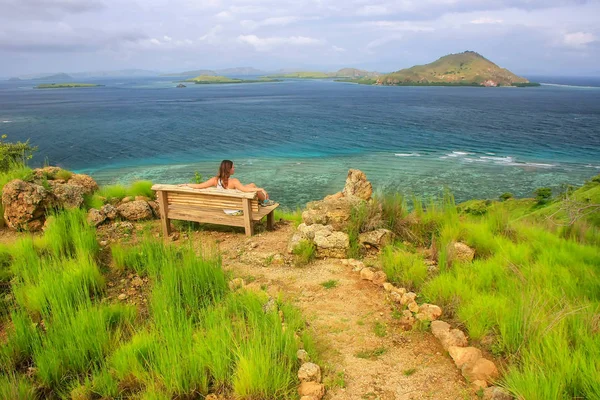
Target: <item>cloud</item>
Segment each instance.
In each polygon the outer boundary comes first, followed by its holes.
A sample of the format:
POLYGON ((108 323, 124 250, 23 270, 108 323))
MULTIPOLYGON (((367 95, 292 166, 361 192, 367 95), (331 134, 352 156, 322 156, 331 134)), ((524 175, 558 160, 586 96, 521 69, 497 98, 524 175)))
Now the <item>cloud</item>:
POLYGON ((300 20, 300 18, 292 16, 284 16, 280 17, 275 17, 267 18, 263 20, 259 21, 249 20, 244 20, 240 22, 241 26, 245 28, 253 30, 260 27, 271 26, 285 26, 291 24, 300 20))
POLYGON ((380 29, 394 31, 400 31, 423 32, 431 32, 436 29, 429 23, 418 22, 408 21, 401 21, 381 20, 379 21, 371 21, 361 24, 362 26, 369 27, 379 28, 380 29))
POLYGON ((0 0, 0 8, 4 17, 18 18, 23 20, 36 19, 59 19, 63 18, 65 14, 79 14, 92 12, 101 10, 106 8, 105 2, 97 0, 0 0))
POLYGON ((332 50, 339 53, 346 52, 346 49, 344 48, 333 45, 332 48, 332 50))
POLYGON ((470 21, 471 24, 499 24, 505 22, 501 19, 495 19, 488 17, 483 17, 473 20, 470 21))
POLYGON ((403 36, 399 34, 395 34, 397 35, 392 35, 380 38, 377 39, 372 41, 367 44, 366 48, 368 51, 372 51, 374 49, 395 41, 399 41, 403 39, 403 36))
POLYGON ((305 46, 318 45, 323 43, 321 40, 309 37, 302 36, 280 37, 269 37, 261 38, 255 35, 238 35, 238 41, 253 46, 258 51, 268 51, 276 47, 285 45, 300 46, 305 46))
POLYGON ((221 25, 216 25, 210 29, 207 33, 199 37, 198 38, 199 41, 204 42, 211 43, 215 42, 217 38, 217 34, 221 32, 223 30, 223 26, 221 25))
POLYGON ((598 37, 593 34, 585 32, 576 32, 564 34, 563 39, 563 43, 569 47, 581 49, 586 48, 588 45, 598 41, 598 37))

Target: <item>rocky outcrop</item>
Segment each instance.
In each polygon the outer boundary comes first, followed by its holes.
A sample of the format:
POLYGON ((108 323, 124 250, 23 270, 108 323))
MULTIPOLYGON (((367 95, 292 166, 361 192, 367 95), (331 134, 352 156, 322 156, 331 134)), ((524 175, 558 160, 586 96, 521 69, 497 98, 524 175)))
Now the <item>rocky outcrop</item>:
POLYGON ((347 228, 353 207, 355 206, 357 202, 344 197, 341 197, 330 200, 322 200, 308 203, 305 210, 302 214, 303 222, 307 225, 319 224, 324 225, 331 225, 334 230, 341 231, 347 228))
POLYGON ((51 192, 40 185, 20 180, 13 180, 5 185, 2 191, 2 202, 4 209, 4 218, 8 227, 15 230, 24 231, 36 231, 41 229, 44 225, 47 210, 56 206, 56 198, 51 192))
POLYGON ((364 246, 368 248, 373 248, 380 249, 387 245, 391 243, 393 239, 393 232, 387 229, 378 229, 373 231, 362 233, 359 236, 359 242, 364 246))
POLYGON ((371 183, 366 179, 366 175, 360 170, 351 169, 349 170, 345 186, 342 192, 344 196, 350 198, 355 197, 364 200, 370 200, 373 192, 371 183))
POLYGON ((303 240, 309 241, 315 244, 318 257, 328 257, 341 258, 345 257, 349 247, 349 238, 347 234, 339 231, 335 231, 331 225, 325 225, 319 224, 307 225, 304 223, 299 225, 297 231, 292 238, 288 247, 290 253, 303 240))
POLYGON ((475 254, 475 250, 471 248, 467 245, 461 242, 454 242, 450 244, 450 253, 451 259, 456 261, 463 262, 471 262, 473 259, 475 254))

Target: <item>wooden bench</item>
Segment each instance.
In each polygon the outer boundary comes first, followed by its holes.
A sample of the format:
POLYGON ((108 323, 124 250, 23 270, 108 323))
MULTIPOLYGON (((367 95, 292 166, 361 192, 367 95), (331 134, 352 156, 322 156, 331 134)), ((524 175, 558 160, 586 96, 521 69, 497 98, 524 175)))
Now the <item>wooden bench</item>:
POLYGON ((163 233, 166 238, 171 234, 169 220, 173 219, 232 226, 244 227, 247 236, 252 236, 254 232, 254 223, 260 221, 263 217, 267 216, 267 229, 273 229, 274 211, 279 204, 264 207, 259 205, 259 201, 256 192, 242 192, 234 190, 226 190, 213 188, 203 189, 196 189, 174 185, 155 184, 151 188, 156 192, 160 208, 163 233), (242 210, 244 215, 229 215, 224 212, 225 209, 242 210))

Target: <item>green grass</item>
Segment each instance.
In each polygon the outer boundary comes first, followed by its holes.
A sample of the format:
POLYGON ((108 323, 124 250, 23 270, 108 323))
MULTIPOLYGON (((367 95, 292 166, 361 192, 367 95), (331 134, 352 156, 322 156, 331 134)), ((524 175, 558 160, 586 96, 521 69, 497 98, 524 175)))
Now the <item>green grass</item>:
POLYGON ((293 222, 295 227, 296 227, 302 223, 302 212, 299 208, 293 211, 282 209, 279 207, 274 210, 274 218, 277 222, 277 220, 283 220, 293 222))
POLYGON ((418 370, 415 368, 411 368, 403 371, 403 375, 408 376, 410 376, 414 374, 418 370))
POLYGON ((110 185, 101 187, 93 196, 86 197, 86 204, 90 209, 93 204, 97 208, 99 200, 108 203, 112 203, 120 201, 127 197, 135 198, 137 196, 142 196, 150 199, 154 199, 155 195, 154 191, 150 190, 153 184, 151 181, 143 180, 134 182, 128 187, 121 184, 110 185))
POLYGON ((56 215, 42 238, 25 238, 7 249, 0 248, 0 267, 9 266, 14 300, 9 304, 11 321, 5 342, 0 345, 0 397, 5 398, 30 398, 37 396, 56 398, 194 398, 216 392, 240 399, 293 399, 296 394, 298 361, 295 354, 301 345, 309 352, 311 359, 318 360, 313 338, 305 329, 305 322, 297 309, 282 300, 277 300, 277 306, 265 313, 264 306, 269 299, 267 294, 242 291, 230 292, 227 286, 229 278, 221 267, 220 256, 211 248, 198 255, 192 247, 168 245, 148 238, 135 247, 114 246, 112 253, 112 263, 117 272, 134 272, 149 278, 148 314, 141 319, 135 306, 108 301, 105 297, 106 285, 103 273, 108 265, 98 265, 98 251, 93 228, 86 223, 83 210, 70 210, 56 215), (35 368, 34 377, 28 378, 24 375, 29 365, 35 368))
POLYGON ((308 264, 314 260, 316 256, 316 249, 315 245, 311 241, 305 240, 301 240, 294 248, 292 251, 295 256, 296 266, 303 266, 308 264))
POLYGON ((382 348, 378 348, 371 350, 366 350, 360 351, 355 354, 355 357, 364 359, 368 359, 373 360, 387 352, 386 348, 380 347, 382 348))
POLYGON ((373 326, 373 330, 374 334, 378 337, 385 337, 387 334, 387 329, 386 325, 380 322, 375 322, 373 326))
POLYGON ((322 286, 326 289, 330 289, 334 288, 338 286, 338 281, 336 280, 327 280, 329 281, 325 281, 320 284, 322 286))
MULTIPOLYGON (((513 200, 482 202, 472 202, 454 207, 450 197, 440 203, 424 206, 417 199, 406 224, 413 233, 405 237, 411 241, 413 246, 397 245, 386 248, 380 256, 383 268, 391 282, 419 291, 425 301, 440 305, 447 315, 463 325, 473 341, 485 340, 487 350, 507 361, 507 367, 500 383, 518 398, 538 399, 553 398, 599 398, 600 377, 597 360, 600 349, 597 314, 600 310, 600 249, 599 245, 600 209, 582 216, 572 225, 563 226, 548 221, 549 216, 557 222, 564 222, 571 215, 560 198, 539 206, 534 200, 513 200), (453 251, 452 242, 462 241, 476 250, 473 262, 458 262, 453 251), (420 251, 414 249, 432 245, 432 255, 437 258, 439 270, 428 273, 420 251)), ((581 204, 600 204, 600 184, 592 181, 569 195, 581 204)))

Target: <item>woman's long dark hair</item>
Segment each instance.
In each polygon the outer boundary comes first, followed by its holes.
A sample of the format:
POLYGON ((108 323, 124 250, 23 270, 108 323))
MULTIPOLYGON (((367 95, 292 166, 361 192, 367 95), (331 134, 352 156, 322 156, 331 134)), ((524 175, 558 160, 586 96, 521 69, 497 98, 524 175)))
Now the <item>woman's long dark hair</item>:
POLYGON ((233 166, 233 162, 229 160, 223 160, 220 165, 218 174, 218 178, 221 182, 223 188, 227 188, 228 186, 228 180, 230 176, 230 172, 233 166))

